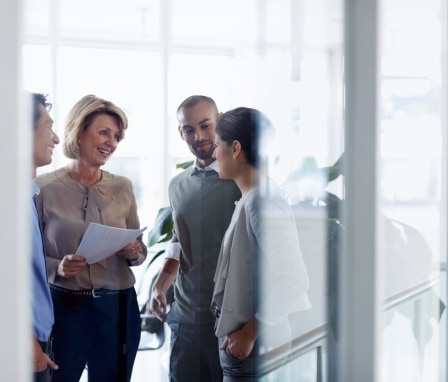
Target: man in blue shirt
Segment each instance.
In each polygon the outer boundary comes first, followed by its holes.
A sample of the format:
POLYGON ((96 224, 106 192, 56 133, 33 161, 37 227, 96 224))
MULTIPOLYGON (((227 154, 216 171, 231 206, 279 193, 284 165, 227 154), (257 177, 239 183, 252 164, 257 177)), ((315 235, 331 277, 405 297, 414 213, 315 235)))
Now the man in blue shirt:
MULTIPOLYGON (((40 191, 33 179, 32 184, 32 198, 30 204, 32 223, 32 261, 33 267, 32 271, 33 309, 33 369, 35 382, 51 382, 52 370, 58 368, 51 358, 51 344, 50 337, 54 320, 53 307, 47 277, 45 257, 43 244, 35 201, 36 196, 40 191)), ((52 129, 53 121, 48 111, 51 107, 44 94, 32 93, 33 119, 33 155, 32 178, 35 179, 37 168, 51 163, 54 146, 59 143, 59 138, 52 129)))

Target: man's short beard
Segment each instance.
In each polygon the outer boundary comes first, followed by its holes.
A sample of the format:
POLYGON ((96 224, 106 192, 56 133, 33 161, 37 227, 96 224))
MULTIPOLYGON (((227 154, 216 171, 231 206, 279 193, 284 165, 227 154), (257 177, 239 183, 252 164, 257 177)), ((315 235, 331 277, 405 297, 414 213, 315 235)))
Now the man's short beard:
POLYGON ((199 152, 195 151, 195 155, 198 159, 202 160, 206 160, 212 158, 212 156, 213 152, 199 152))

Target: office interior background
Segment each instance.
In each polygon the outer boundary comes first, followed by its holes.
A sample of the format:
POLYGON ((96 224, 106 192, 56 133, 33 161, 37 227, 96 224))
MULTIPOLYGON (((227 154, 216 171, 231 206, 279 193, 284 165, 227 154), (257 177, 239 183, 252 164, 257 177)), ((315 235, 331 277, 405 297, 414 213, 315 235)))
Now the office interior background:
MULTIPOLYGON (((281 185, 295 213, 303 253, 310 275, 312 308, 298 317, 293 348, 286 363, 279 370, 274 355, 263 379, 268 382, 281 372, 282 381, 426 382, 447 380, 446 246, 447 218, 447 0, 8 0, 0 2, 0 104, 3 138, 0 142, 0 163, 3 226, 0 235, 3 253, 0 281, 3 288, 2 301, 0 375, 10 381, 30 381, 29 304, 28 233, 25 208, 30 170, 30 138, 23 89, 50 94, 55 130, 61 138, 66 114, 72 105, 85 94, 95 94, 122 106, 129 118, 129 130, 106 168, 131 178, 135 187, 141 223, 150 229, 159 208, 167 205, 167 183, 177 171, 176 164, 192 159, 188 149, 177 133, 176 108, 183 99, 195 93, 214 97, 221 112, 239 106, 257 107, 269 116, 278 134, 263 150, 267 173, 281 185)), ((133 381, 166 381, 167 342, 160 349, 139 351, 133 381)), ((145 265, 135 271, 141 302, 147 297, 145 265)), ((52 164, 38 171, 46 172, 67 163, 59 146, 55 151, 52 164)))

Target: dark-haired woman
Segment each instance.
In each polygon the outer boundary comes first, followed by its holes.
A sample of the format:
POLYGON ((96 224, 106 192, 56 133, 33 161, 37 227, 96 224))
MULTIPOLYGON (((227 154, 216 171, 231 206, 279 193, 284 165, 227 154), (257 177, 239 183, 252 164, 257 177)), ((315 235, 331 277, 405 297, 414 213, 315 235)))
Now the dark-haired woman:
POLYGON ((243 195, 236 206, 232 219, 223 240, 215 276, 215 285, 211 308, 216 317, 216 334, 219 339, 220 349, 220 360, 224 375, 224 382, 239 381, 255 381, 260 366, 259 352, 281 345, 287 344, 290 340, 290 328, 288 317, 290 313, 308 309, 310 305, 307 295, 309 284, 307 271, 301 255, 294 218, 288 204, 277 187, 269 180, 269 187, 260 188, 259 154, 259 143, 272 129, 271 124, 264 114, 255 109, 245 108, 236 108, 225 113, 217 120, 215 156, 219 164, 219 174, 221 178, 234 180, 243 195))

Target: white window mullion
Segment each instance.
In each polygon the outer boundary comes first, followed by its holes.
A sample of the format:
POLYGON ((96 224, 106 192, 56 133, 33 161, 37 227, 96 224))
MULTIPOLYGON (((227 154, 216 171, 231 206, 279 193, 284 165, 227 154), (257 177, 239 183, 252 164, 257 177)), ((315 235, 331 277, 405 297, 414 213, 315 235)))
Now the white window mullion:
POLYGON ((379 0, 345 0, 345 65, 344 69, 345 81, 345 140, 346 161, 345 176, 346 194, 345 221, 347 225, 346 235, 339 258, 339 299, 338 312, 339 322, 338 381, 378 382, 378 360, 377 355, 381 310, 381 301, 380 290, 381 280, 379 220, 378 165, 378 123, 379 63, 379 0))
POLYGON ((3 222, 0 231, 0 237, 3 266, 0 267, 0 276, 2 291, 2 315, 0 329, 0 336, 3 344, 0 356, 1 381, 29 381, 31 377, 31 333, 31 296, 30 275, 31 271, 29 231, 25 199, 30 201, 31 157, 31 130, 28 120, 31 114, 27 110, 22 85, 23 0, 1 0, 0 6, 0 87, 2 94, 0 105, 1 127, 3 135, 0 141, 0 176, 2 180, 1 195, 1 214, 3 222))
MULTIPOLYGON (((171 23, 172 15, 172 0, 160 0, 160 46, 161 66, 162 76, 161 91, 163 99, 163 113, 164 133, 163 142, 164 148, 162 152, 164 153, 163 164, 163 170, 161 173, 161 183, 163 186, 162 190, 168 190, 169 176, 167 175, 171 173, 171 171, 168 167, 171 162, 169 159, 169 132, 171 128, 169 115, 171 115, 172 111, 168 109, 168 100, 170 96, 168 89, 169 89, 169 68, 172 51, 172 27, 171 23)), ((163 205, 167 203, 166 196, 160 201, 163 205)), ((164 191, 163 195, 166 195, 164 191)))
MULTIPOLYGON (((448 0, 441 0, 441 42, 442 43, 441 50, 442 54, 441 61, 442 74, 441 99, 441 111, 442 157, 441 170, 442 168, 441 197, 441 217, 440 226, 441 254, 446 254, 441 256, 441 261, 443 262, 445 272, 441 272, 441 276, 445 281, 445 301, 448 294, 447 269, 448 259, 448 246, 447 242, 448 220, 448 135, 447 131, 448 123, 448 71, 447 67, 448 63, 448 0)), ((442 330, 445 336, 444 343, 445 348, 443 354, 445 354, 445 367, 440 367, 439 370, 440 375, 439 380, 445 380, 448 372, 446 365, 448 365, 448 338, 448 315, 445 313, 445 330, 442 330)), ((440 361, 444 359, 441 356, 440 361)))

